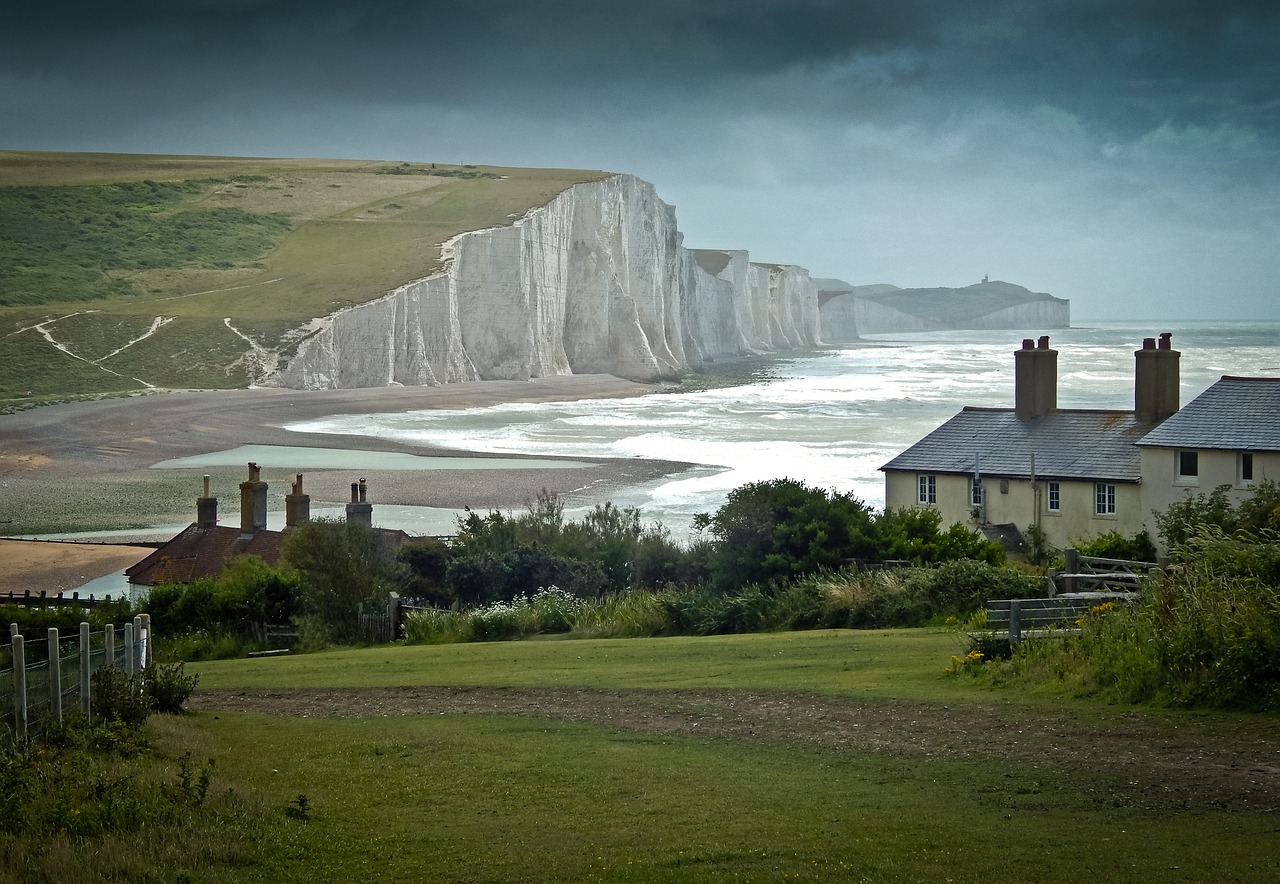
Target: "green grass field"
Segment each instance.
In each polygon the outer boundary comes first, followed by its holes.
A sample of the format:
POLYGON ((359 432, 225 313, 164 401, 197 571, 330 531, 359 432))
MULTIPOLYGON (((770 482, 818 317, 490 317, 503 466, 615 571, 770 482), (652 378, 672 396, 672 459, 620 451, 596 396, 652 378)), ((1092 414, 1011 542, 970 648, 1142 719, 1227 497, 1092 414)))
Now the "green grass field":
POLYGON ((270 352, 289 352, 286 333, 311 319, 368 300, 440 270, 439 246, 460 232, 507 224, 576 183, 604 178, 601 172, 347 161, 0 152, 0 405, 156 388, 227 388, 247 385, 254 369, 238 361, 249 349, 242 333, 270 352), (159 317, 164 323, 143 337, 159 317))
POLYGON ((209 880, 554 881, 850 880, 855 881, 1267 881, 1280 874, 1280 841, 1271 798, 1251 807, 1225 783, 1193 781, 1200 768, 1166 769, 1143 750, 1182 739, 1201 747, 1200 767, 1216 765, 1202 747, 1251 746, 1277 738, 1275 718, 1135 712, 1060 698, 1034 699, 990 691, 978 679, 942 677, 942 670, 962 642, 943 630, 796 633, 690 638, 558 641, 377 648, 200 664, 201 690, 220 704, 194 715, 159 721, 161 747, 217 759, 215 789, 245 790, 270 811, 258 865, 208 870, 209 880), (379 690, 442 685, 461 698, 491 690, 492 707, 400 713, 381 702, 379 690), (756 703, 787 702, 787 716, 718 720, 717 716, 747 698, 756 703), (338 695, 357 705, 344 718, 327 714, 338 695), (305 718, 287 704, 301 691, 312 711, 305 718), (285 817, 305 794, 310 820, 285 817), (255 711, 237 711, 237 697, 259 697, 255 711), (858 738, 859 726, 898 736, 858 738))

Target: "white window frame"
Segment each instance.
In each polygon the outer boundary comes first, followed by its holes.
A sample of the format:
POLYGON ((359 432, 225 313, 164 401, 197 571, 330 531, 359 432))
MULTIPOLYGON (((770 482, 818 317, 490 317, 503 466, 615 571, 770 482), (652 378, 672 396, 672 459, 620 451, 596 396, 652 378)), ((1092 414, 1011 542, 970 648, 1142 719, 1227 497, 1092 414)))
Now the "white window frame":
POLYGON ((974 507, 982 507, 985 496, 985 491, 984 484, 979 480, 971 482, 970 504, 974 507))
POLYGON ((1095 484, 1095 516, 1110 517, 1117 515, 1116 486, 1110 483, 1099 482, 1095 484))
POLYGON ((937 479, 936 475, 930 474, 919 474, 917 478, 917 503, 920 505, 933 506, 937 504, 937 479))
POLYGON ((1046 497, 1046 511, 1050 513, 1061 513, 1061 483, 1054 481, 1047 482, 1046 497))
POLYGON ((1238 483, 1242 486, 1250 486, 1254 483, 1256 473, 1253 452, 1243 451, 1238 453, 1237 462, 1237 469, 1238 483))
POLYGON ((1199 451, 1192 449, 1180 449, 1175 451, 1175 473, 1176 481, 1180 484, 1199 484, 1199 451), (1185 471, 1188 465, 1185 461, 1190 458, 1190 471, 1185 471))

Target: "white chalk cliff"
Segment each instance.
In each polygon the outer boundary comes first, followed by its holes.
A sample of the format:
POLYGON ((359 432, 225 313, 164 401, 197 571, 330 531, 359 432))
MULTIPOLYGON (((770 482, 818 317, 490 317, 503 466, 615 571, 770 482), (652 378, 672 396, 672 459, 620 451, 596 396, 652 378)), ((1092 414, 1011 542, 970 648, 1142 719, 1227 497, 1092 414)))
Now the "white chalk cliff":
POLYGON ((434 384, 480 379, 520 379, 577 373, 606 373, 647 383, 675 377, 682 368, 695 368, 717 358, 819 344, 818 291, 805 268, 751 263, 745 252, 684 249, 672 207, 660 200, 651 184, 622 174, 570 188, 508 227, 464 233, 445 245, 446 270, 436 276, 412 282, 380 298, 315 321, 291 361, 271 380, 283 386, 309 389, 434 384))

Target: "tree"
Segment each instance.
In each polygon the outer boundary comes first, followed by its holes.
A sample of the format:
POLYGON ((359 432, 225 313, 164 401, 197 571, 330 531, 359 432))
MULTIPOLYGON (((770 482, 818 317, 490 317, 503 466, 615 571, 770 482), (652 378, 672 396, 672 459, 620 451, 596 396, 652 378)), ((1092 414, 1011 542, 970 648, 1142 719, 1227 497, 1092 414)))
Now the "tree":
POLYGON ((872 557, 876 552, 872 511, 853 495, 812 488, 799 481, 785 478, 744 485, 729 493, 726 503, 713 515, 699 513, 694 520, 694 529, 711 534, 715 545, 712 581, 715 587, 726 592, 746 585, 785 582, 825 568, 837 569, 851 559, 872 557))
POLYGON ((366 600, 384 598, 388 592, 399 588, 405 576, 405 569, 373 529, 356 523, 336 520, 317 519, 303 523, 289 533, 282 549, 282 561, 298 572, 301 580, 301 601, 304 612, 319 618, 338 639, 350 638, 356 634, 360 604, 366 600))

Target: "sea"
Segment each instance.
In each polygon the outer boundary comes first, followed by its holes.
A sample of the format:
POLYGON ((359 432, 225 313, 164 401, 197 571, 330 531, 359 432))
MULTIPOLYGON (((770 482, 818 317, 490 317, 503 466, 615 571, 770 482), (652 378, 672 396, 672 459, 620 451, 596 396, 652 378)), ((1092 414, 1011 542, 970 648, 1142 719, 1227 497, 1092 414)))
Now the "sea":
MULTIPOLYGON (((785 477, 855 495, 876 509, 884 505, 884 484, 880 467, 966 405, 1008 407, 1014 403, 1013 354, 1024 338, 1041 334, 1027 331, 951 331, 869 336, 865 341, 773 364, 768 377, 743 385, 696 392, 655 393, 632 398, 544 403, 514 403, 481 408, 333 417, 290 426, 302 432, 347 434, 480 452, 529 456, 644 458, 686 462, 690 468, 654 481, 609 492, 614 505, 638 507, 646 523, 660 523, 677 539, 689 536, 694 515, 718 509, 730 491, 747 483, 785 477)), ((1058 351, 1058 407, 1132 409, 1134 352, 1145 338, 1169 332, 1181 356, 1181 403, 1185 404, 1223 375, 1280 377, 1280 321, 1222 322, 1078 322, 1071 328, 1050 331, 1050 346, 1058 351)), ((414 515, 398 507, 399 528, 442 534, 454 517, 447 510, 414 515)), ((570 500, 570 517, 602 502, 585 494, 570 500)))

